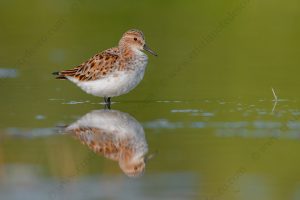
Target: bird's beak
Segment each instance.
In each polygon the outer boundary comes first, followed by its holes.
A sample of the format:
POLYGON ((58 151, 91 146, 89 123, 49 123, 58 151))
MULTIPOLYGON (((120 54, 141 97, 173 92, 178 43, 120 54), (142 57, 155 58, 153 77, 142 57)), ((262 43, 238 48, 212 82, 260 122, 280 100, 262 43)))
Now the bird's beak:
POLYGON ((148 52, 155 56, 157 56, 157 54, 152 50, 145 44, 144 43, 143 49, 148 52))

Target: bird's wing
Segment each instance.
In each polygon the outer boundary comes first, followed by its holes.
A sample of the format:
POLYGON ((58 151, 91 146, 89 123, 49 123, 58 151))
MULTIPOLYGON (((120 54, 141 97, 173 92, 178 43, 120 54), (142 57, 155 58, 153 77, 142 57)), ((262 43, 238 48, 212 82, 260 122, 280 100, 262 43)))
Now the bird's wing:
POLYGON ((80 81, 87 81, 96 80, 106 76, 109 73, 113 71, 117 68, 116 63, 119 58, 119 52, 118 48, 115 47, 104 51, 94 56, 87 61, 76 67, 72 69, 60 71, 61 72, 56 73, 57 77, 55 78, 60 79, 66 79, 66 77, 72 77, 77 79, 80 81))

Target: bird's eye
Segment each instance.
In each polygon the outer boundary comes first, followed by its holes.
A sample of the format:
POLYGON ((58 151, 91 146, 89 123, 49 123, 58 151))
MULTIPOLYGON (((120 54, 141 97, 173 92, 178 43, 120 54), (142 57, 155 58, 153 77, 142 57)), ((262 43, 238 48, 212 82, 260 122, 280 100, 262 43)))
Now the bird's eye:
POLYGON ((135 36, 134 40, 137 41, 137 38, 135 36))

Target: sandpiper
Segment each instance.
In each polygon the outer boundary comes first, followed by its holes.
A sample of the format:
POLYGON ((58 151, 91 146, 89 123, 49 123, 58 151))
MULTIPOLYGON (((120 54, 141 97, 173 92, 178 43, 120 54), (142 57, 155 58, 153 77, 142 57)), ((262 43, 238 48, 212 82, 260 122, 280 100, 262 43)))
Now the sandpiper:
POLYGON ((111 48, 99 53, 80 65, 72 69, 52 73, 59 79, 67 79, 74 83, 87 93, 97 96, 104 97, 105 104, 110 104, 111 97, 119 96, 127 93, 137 86, 143 78, 148 58, 146 54, 142 52, 144 50, 156 56, 158 55, 146 45, 144 35, 140 30, 132 29, 126 32, 125 32, 119 42, 118 46, 111 48))

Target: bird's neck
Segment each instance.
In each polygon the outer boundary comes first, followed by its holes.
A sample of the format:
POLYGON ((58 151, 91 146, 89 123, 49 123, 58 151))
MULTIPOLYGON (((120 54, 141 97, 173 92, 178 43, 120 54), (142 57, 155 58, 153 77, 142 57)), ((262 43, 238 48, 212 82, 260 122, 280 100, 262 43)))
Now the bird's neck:
POLYGON ((144 57, 145 55, 142 51, 134 46, 132 46, 122 43, 120 43, 119 46, 120 53, 122 58, 127 59, 125 60, 137 58, 144 57))
POLYGON ((125 46, 123 47, 121 47, 120 50, 121 55, 120 56, 124 59, 126 60, 134 58, 135 54, 135 52, 131 47, 125 46))
MULTIPOLYGON (((143 52, 136 48, 134 48, 127 46, 122 46, 124 47, 119 47, 120 53, 120 70, 128 69, 132 69, 133 65, 131 64, 138 62, 142 63, 143 62, 147 62, 147 55, 143 53, 143 52)), ((136 66, 135 64, 134 66, 136 66)))

